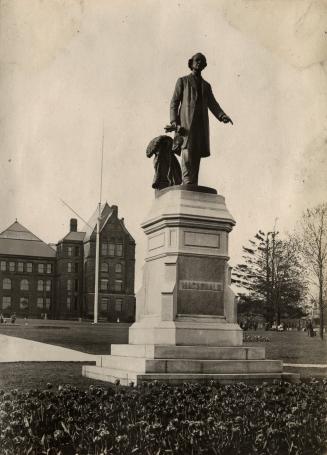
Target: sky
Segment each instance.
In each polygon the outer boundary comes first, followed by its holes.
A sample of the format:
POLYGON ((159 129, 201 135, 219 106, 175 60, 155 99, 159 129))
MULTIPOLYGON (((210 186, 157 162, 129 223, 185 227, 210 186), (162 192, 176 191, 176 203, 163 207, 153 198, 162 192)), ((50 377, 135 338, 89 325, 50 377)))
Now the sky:
POLYGON ((0 207, 0 232, 16 220, 47 242, 56 242, 68 232, 69 219, 75 216, 60 200, 66 201, 83 219, 89 219, 99 200, 102 129, 104 134, 103 200, 119 206, 119 213, 136 242, 136 284, 140 284, 146 237, 139 225, 145 220, 154 197, 152 188, 153 164, 144 153, 151 139, 163 133, 163 128, 169 121, 169 104, 177 78, 188 74, 187 60, 198 51, 206 54, 208 65, 202 75, 211 85, 216 98, 226 113, 233 119, 234 125, 224 125, 210 115, 211 157, 202 160, 199 183, 217 189, 226 199, 226 203, 237 223, 230 237, 230 264, 236 264, 241 259, 241 248, 259 229, 270 230, 275 224, 281 232, 291 231, 297 223, 302 210, 327 200, 327 77, 327 2, 323 0, 169 0, 0 0, 0 176, 1 180, 0 207))

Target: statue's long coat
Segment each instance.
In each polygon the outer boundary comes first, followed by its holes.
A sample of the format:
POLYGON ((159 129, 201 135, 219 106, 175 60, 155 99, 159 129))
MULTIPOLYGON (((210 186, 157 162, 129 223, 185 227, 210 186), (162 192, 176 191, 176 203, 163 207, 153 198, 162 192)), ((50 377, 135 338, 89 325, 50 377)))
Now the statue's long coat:
MULTIPOLYGON (((175 89, 170 106, 170 121, 175 122, 183 128, 183 139, 182 149, 188 148, 201 157, 206 157, 210 155, 209 130, 208 107, 217 119, 221 121, 224 112, 214 97, 210 84, 202 78, 202 118, 200 124, 201 131, 197 131, 197 122, 193 122, 195 107, 198 96, 197 85, 193 74, 179 78, 176 84, 175 89), (203 143, 200 150, 192 150, 192 143, 190 143, 190 137, 196 144, 203 143), (199 133, 201 140, 194 140, 199 133)), ((194 147, 198 148, 198 144, 194 147)))

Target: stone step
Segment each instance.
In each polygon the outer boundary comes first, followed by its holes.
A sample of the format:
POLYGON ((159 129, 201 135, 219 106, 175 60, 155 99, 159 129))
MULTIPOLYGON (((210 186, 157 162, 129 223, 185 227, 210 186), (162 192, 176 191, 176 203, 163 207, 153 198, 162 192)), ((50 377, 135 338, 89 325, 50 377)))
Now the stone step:
POLYGON ((197 346, 180 346, 158 345, 143 345, 120 344, 111 346, 111 355, 141 358, 156 359, 189 359, 212 360, 263 360, 265 357, 265 347, 245 347, 241 346, 237 347, 219 347, 197 346))
POLYGON ((278 360, 211 360, 179 359, 153 359, 139 358, 112 355, 108 356, 103 356, 97 362, 97 366, 101 366, 106 368, 119 369, 128 371, 132 371, 140 373, 197 373, 201 374, 206 373, 222 373, 226 374, 231 373, 260 373, 265 372, 276 373, 282 371, 282 362, 278 360))
POLYGON ((212 380, 216 381, 222 384, 229 384, 241 382, 251 384, 259 384, 263 382, 271 382, 277 379, 281 379, 290 382, 299 382, 299 375, 288 373, 273 373, 269 372, 263 373, 221 374, 203 374, 181 373, 148 373, 126 372, 126 370, 110 369, 96 366, 84 365, 82 372, 83 376, 102 381, 114 383, 118 379, 121 385, 140 384, 144 382, 158 381, 170 384, 180 384, 186 382, 202 382, 207 383, 212 380))
POLYGON ((122 370, 118 369, 106 368, 98 366, 88 365, 82 365, 82 375, 89 378, 113 383, 117 380, 119 380, 121 385, 129 385, 130 382, 133 382, 136 386, 137 382, 137 378, 138 374, 139 373, 130 371, 122 370))

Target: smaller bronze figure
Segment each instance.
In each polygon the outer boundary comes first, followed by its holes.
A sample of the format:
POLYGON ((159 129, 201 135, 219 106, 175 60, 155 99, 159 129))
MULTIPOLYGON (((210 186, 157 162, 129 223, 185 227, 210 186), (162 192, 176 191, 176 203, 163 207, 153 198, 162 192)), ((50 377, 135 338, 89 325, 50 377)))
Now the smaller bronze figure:
POLYGON ((154 165, 155 173, 152 188, 160 190, 167 187, 175 185, 180 185, 182 181, 182 175, 180 166, 175 154, 180 154, 181 146, 183 139, 176 133, 174 140, 171 137, 164 135, 159 136, 151 140, 146 150, 146 156, 149 158, 154 156, 154 165))

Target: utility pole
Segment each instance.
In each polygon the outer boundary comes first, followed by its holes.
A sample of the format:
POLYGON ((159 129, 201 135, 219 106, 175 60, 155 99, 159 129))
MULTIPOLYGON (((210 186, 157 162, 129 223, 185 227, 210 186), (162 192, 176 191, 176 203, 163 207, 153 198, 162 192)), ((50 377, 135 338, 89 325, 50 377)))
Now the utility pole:
POLYGON ((103 162, 104 138, 104 126, 103 124, 102 139, 101 157, 100 178, 100 190, 98 208, 98 213, 96 229, 96 241, 95 264, 95 281, 94 304, 94 324, 98 324, 98 318, 99 296, 99 284, 100 252, 100 231, 101 211, 102 189, 103 162))
MULTIPOLYGON (((96 240, 95 263, 95 279, 94 302, 94 324, 98 324, 98 313, 99 291, 99 280, 100 258, 100 235, 101 211, 102 189, 103 163, 104 137, 104 126, 103 124, 102 139, 101 159, 100 176, 100 191, 98 207, 98 212, 96 228, 96 240)), ((93 230, 95 226, 90 226, 90 224, 86 221, 70 206, 63 200, 61 198, 61 202, 65 205, 76 215, 89 227, 93 230)))
POLYGON ((100 231, 101 209, 101 202, 99 202, 98 207, 98 213, 96 229, 96 242, 95 263, 95 282, 94 303, 94 324, 98 324, 98 312, 99 290, 99 255, 100 235, 100 231))

